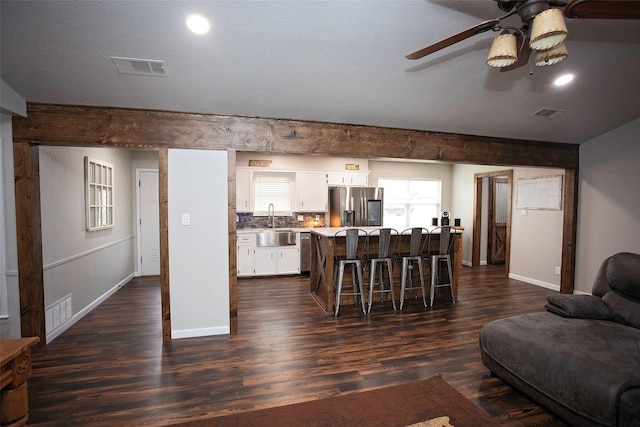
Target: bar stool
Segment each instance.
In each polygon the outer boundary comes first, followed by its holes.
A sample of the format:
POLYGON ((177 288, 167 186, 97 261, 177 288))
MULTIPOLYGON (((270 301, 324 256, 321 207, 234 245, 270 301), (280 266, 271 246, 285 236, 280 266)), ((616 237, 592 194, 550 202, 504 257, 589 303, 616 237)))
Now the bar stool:
POLYGON ((435 235, 439 234, 440 243, 438 252, 430 255, 431 259, 431 273, 430 296, 430 303, 432 307, 436 288, 446 287, 450 287, 451 297, 454 304, 455 301, 452 284, 453 280, 452 274, 451 253, 455 236, 455 232, 451 232, 451 226, 442 226, 431 229, 430 237, 431 239, 435 235), (448 275, 448 283, 440 283, 440 266, 442 262, 446 263, 448 275))
POLYGON ((347 266, 351 267, 353 290, 351 293, 346 293, 343 295, 354 295, 354 304, 357 304, 359 297, 362 308, 363 314, 366 314, 364 296, 363 273, 362 264, 357 252, 359 243, 361 236, 367 237, 366 231, 356 228, 348 228, 334 233, 334 250, 341 246, 341 237, 345 238, 346 255, 342 256, 336 255, 334 265, 334 283, 336 288, 335 307, 335 316, 338 316, 342 295, 344 271, 347 266))
POLYGON ((394 247, 397 242, 398 233, 395 229, 389 228, 380 228, 375 230, 370 231, 367 237, 367 260, 370 268, 369 277, 368 313, 370 313, 372 305, 374 293, 380 293, 380 301, 384 301, 384 294, 390 294, 394 312, 396 309, 393 279, 392 257, 389 250, 393 239, 394 247), (378 237, 377 253, 372 253, 372 237, 378 237), (385 264, 387 268, 388 280, 388 288, 385 283, 384 268, 385 264), (375 284, 379 284, 379 289, 375 290, 375 284))
POLYGON ((400 235, 400 239, 410 237, 409 246, 409 253, 404 252, 396 254, 396 259, 402 262, 401 279, 400 310, 402 310, 405 298, 405 293, 408 289, 410 295, 413 290, 421 289, 424 307, 428 307, 426 299, 426 292, 423 274, 423 254, 425 247, 429 240, 429 233, 428 229, 420 227, 414 227, 402 231, 400 235), (414 265, 417 265, 419 274, 420 286, 415 286, 413 282, 413 275, 414 265), (407 285, 407 276, 409 285, 407 285))

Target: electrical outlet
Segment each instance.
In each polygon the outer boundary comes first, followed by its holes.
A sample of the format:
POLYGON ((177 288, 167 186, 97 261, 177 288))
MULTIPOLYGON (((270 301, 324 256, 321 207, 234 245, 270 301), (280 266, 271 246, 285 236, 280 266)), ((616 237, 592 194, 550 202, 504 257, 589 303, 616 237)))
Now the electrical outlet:
POLYGON ((561 273, 561 267, 557 266, 555 268, 555 273, 556 275, 560 275, 561 273))
POLYGON ((298 221, 300 222, 304 221, 304 216, 302 215, 298 215, 297 218, 298 221))
POLYGON ((527 216, 527 211, 526 209, 522 209, 521 211, 520 209, 520 215, 523 216, 527 216))

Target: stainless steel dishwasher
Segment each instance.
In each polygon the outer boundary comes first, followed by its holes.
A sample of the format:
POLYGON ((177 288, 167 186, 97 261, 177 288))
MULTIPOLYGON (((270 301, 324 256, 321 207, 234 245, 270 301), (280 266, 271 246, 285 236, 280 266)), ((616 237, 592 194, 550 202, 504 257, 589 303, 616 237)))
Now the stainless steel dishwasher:
POLYGON ((311 254, 311 237, 310 232, 300 232, 300 272, 305 273, 310 272, 311 254))

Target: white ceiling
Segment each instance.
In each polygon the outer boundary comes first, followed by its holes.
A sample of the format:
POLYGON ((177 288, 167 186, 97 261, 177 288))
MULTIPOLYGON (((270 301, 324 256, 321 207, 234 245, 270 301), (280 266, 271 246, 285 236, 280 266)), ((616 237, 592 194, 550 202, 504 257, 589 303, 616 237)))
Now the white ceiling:
MULTIPOLYGON (((491 30, 417 61, 406 60, 405 55, 482 21, 504 15, 493 0, 447 1, 174 1, 4 1, 0 2, 1 28, 1 78, 27 101, 123 107, 322 121, 571 143, 581 143, 640 117, 640 21, 567 20, 569 58, 550 67, 525 67, 504 74, 484 64, 494 34, 491 30), (115 56, 165 61, 169 77, 119 74, 110 57, 115 56), (206 15, 212 23, 212 30, 202 37, 189 33, 183 21, 193 11, 206 15), (576 74, 573 84, 559 89, 552 86, 553 78, 568 71, 576 74), (541 108, 567 110, 554 120, 529 116, 541 108)), ((512 17, 510 22, 519 26, 519 18, 512 17)))

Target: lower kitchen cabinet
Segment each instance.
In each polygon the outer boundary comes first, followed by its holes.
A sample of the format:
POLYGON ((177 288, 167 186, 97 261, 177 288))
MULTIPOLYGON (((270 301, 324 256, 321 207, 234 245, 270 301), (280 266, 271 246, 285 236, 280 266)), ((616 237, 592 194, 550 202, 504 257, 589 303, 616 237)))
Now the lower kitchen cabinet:
POLYGON ((237 277, 249 277, 254 275, 254 262, 255 240, 255 234, 243 234, 237 236, 237 277))
POLYGON ((292 246, 288 247, 266 248, 256 248, 254 260, 254 274, 257 275, 295 274, 299 274, 299 250, 297 246, 292 246))
POLYGON ((253 233, 242 233, 237 235, 237 277, 251 277, 251 276, 296 274, 300 274, 300 259, 299 244, 289 246, 271 247, 256 247, 256 235, 253 233))

